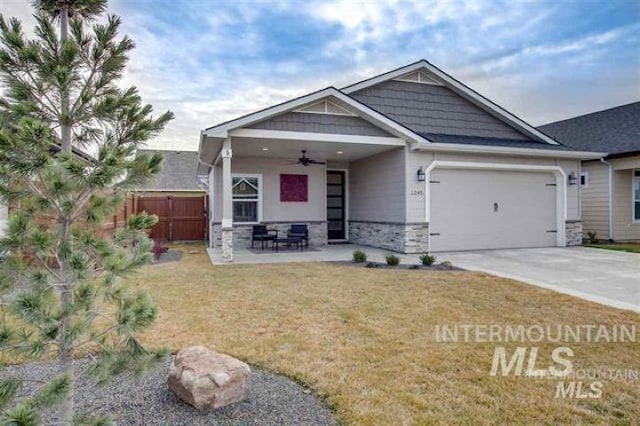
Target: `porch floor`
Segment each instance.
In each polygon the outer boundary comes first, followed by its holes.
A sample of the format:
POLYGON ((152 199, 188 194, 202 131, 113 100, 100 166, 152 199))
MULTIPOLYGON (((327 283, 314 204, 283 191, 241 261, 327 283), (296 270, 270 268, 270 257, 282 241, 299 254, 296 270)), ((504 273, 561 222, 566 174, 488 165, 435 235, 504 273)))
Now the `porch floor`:
POLYGON ((265 249, 264 253, 254 253, 245 248, 240 249, 234 248, 233 257, 233 262, 229 263, 223 261, 221 248, 208 248, 207 251, 209 257, 214 265, 241 264, 281 263, 300 262, 333 261, 351 261, 353 251, 359 249, 365 251, 369 261, 381 262, 385 262, 385 255, 394 254, 401 258, 403 263, 418 263, 418 254, 401 254, 378 248, 347 243, 348 244, 335 244, 323 246, 315 246, 313 251, 290 251, 272 252, 271 248, 265 249))

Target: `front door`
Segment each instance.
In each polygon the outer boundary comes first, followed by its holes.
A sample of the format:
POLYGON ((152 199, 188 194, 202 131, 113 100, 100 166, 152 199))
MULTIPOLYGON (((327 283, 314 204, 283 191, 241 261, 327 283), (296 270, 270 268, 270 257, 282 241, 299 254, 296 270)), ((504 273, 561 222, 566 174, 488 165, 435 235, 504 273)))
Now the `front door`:
POLYGON ((345 171, 327 171, 327 218, 328 240, 340 240, 345 239, 345 177, 345 171))

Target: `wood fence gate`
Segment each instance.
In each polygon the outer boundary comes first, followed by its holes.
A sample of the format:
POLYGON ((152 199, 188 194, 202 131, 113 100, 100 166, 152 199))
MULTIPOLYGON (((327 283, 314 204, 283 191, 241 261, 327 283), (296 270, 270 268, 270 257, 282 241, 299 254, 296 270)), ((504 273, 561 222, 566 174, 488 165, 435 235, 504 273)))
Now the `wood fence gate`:
POLYGON ((208 221, 208 214, 207 209, 208 203, 207 196, 186 197, 174 196, 135 197, 135 212, 145 211, 149 214, 155 214, 159 219, 157 224, 151 229, 150 238, 155 240, 172 241, 202 241, 207 239, 208 221))

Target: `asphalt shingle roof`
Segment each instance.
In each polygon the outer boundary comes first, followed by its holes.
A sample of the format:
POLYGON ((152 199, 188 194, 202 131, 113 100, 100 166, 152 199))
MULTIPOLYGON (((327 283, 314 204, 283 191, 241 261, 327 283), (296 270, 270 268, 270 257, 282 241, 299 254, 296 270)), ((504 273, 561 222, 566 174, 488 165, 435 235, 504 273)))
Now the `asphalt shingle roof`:
POLYGON ((198 152, 194 151, 178 151, 156 150, 138 150, 138 155, 145 153, 147 154, 158 153, 162 154, 164 158, 161 172, 156 176, 154 180, 139 188, 141 190, 203 190, 198 187, 195 173, 198 163, 198 152))
POLYGON ((556 122, 547 124, 539 127, 540 130, 564 144, 578 150, 589 151, 607 152, 611 154, 620 154, 640 151, 640 102, 633 103, 556 122))
POLYGON ((554 145, 542 142, 538 142, 530 140, 513 139, 509 139, 490 137, 464 136, 460 135, 436 134, 432 133, 420 133, 420 135, 436 143, 446 143, 471 145, 494 146, 531 149, 557 150, 560 151, 569 151, 574 150, 568 146, 558 145, 554 145))

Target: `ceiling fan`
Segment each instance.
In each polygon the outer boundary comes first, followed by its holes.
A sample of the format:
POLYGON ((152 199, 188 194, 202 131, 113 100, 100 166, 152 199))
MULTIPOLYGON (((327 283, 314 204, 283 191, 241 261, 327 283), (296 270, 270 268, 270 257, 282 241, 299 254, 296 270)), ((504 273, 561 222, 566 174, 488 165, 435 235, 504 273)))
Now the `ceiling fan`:
POLYGON ((310 165, 324 165, 327 163, 310 159, 310 158, 306 157, 306 150, 302 150, 302 155, 303 156, 298 159, 298 164, 300 164, 305 167, 307 167, 310 165))

